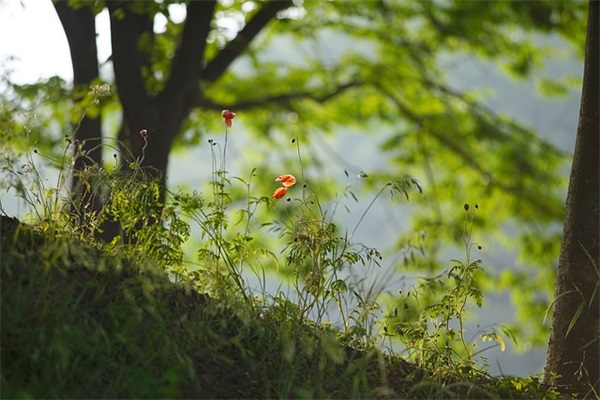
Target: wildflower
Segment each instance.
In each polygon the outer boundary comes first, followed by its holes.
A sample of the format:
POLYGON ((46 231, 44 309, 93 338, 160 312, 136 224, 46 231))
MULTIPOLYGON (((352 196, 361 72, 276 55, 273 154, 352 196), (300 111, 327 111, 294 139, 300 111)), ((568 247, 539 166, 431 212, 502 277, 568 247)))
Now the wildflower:
POLYGON ((281 187, 277 189, 276 189, 272 196, 273 199, 278 199, 286 195, 288 189, 285 187, 281 187))
POLYGON ((223 110, 222 113, 222 117, 224 118, 226 126, 229 127, 233 126, 232 125, 232 119, 237 115, 229 110, 223 110))
POLYGON ((285 175, 278 176, 276 180, 274 181, 278 182, 282 182, 280 183, 286 188, 288 188, 292 186, 296 183, 296 179, 293 175, 287 174, 283 174, 285 175))

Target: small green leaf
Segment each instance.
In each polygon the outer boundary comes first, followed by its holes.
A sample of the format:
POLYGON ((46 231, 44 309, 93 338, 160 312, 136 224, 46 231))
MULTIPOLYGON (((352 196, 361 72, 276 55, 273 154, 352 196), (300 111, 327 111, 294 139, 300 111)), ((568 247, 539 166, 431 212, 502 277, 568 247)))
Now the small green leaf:
POLYGON ((567 337, 572 329, 579 318, 585 307, 586 303, 585 301, 582 301, 579 306, 572 319, 571 320, 566 332, 565 337, 567 337))

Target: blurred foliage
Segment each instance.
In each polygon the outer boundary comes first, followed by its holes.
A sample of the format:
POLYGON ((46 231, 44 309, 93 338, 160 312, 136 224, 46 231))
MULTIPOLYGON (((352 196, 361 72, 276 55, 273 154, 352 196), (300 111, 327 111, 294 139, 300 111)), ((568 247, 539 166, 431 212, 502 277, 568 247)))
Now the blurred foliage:
MULTIPOLYGON (((491 290, 511 290, 523 334, 536 344, 543 344, 546 338, 542 318, 554 285, 554 271, 560 243, 557 227, 562 223, 566 180, 564 173, 572 158, 541 138, 537 132, 487 107, 480 91, 460 91, 450 85, 442 59, 447 56, 488 58, 514 78, 534 80, 547 58, 556 56, 554 41, 561 38, 578 57, 583 56, 586 2, 549 0, 530 2, 502 1, 353 1, 335 2, 299 1, 282 12, 218 82, 200 82, 204 98, 201 105, 191 113, 175 145, 180 149, 197 144, 211 132, 222 132, 222 122, 214 112, 226 108, 238 112, 238 119, 251 133, 250 146, 244 147, 244 157, 257 157, 259 177, 274 176, 299 169, 297 158, 285 141, 297 136, 307 147, 305 154, 320 147, 321 134, 334 134, 348 128, 362 131, 388 161, 385 170, 371 171, 364 190, 374 190, 383 183, 408 174, 417 177, 425 193, 413 206, 406 234, 397 238, 397 249, 403 248, 421 234, 425 251, 409 263, 411 269, 439 272, 442 251, 461 241, 461 204, 475 200, 482 206, 475 227, 480 234, 519 252, 521 265, 508 268, 497 264, 483 285, 491 290), (274 160, 263 155, 275 152, 274 160)), ((16 84, 7 72, 1 79, 3 112, 29 134, 10 139, 15 149, 24 148, 25 139, 50 153, 71 129, 70 84, 57 77, 31 84, 16 84)), ((142 40, 140 46, 152 55, 152 69, 144 72, 150 94, 158 92, 169 75, 171 59, 184 23, 169 18, 176 1, 138 3, 139 11, 164 16, 167 20, 164 30, 142 40)), ((260 7, 256 2, 221 2, 217 7, 205 56, 209 61, 232 39, 260 7)), ((329 164, 313 155, 306 176, 320 196, 335 196, 330 177, 322 172, 329 164)), ((573 85, 573 76, 565 80, 544 78, 537 79, 537 86, 546 95, 564 95, 573 85)), ((114 120, 120 111, 117 95, 112 94, 92 108, 83 108, 114 120)), ((256 190, 265 193, 271 191, 271 179, 257 179, 256 190)), ((105 136, 115 136, 114 126, 104 124, 105 136)), ((96 13, 103 9, 103 2, 94 3, 96 13)), ((88 2, 72 2, 74 6, 87 6, 88 2)), ((245 197, 244 187, 237 194, 245 197)))

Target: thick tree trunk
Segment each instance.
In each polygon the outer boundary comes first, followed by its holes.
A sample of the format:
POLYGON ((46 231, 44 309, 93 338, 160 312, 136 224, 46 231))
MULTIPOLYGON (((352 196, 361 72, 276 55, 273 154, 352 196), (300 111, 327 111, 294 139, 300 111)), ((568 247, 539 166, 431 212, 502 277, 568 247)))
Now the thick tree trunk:
MULTIPOLYGON (((153 16, 137 12, 125 2, 107 2, 111 18, 111 30, 113 54, 113 62, 118 93, 123 109, 123 125, 119 137, 126 147, 123 152, 124 157, 131 153, 133 159, 143 160, 141 165, 160 175, 162 186, 166 188, 166 174, 171 146, 183 123, 193 106, 193 95, 198 89, 198 80, 204 57, 204 49, 211 25, 215 2, 189 2, 186 20, 179 47, 172 61, 171 74, 162 92, 156 96, 148 93, 142 72, 143 68, 150 69, 150 62, 147 56, 138 46, 143 35, 153 35, 153 16), (147 145, 142 154, 144 142, 139 133, 143 128, 148 131, 147 145)), ((165 199, 163 190, 160 199, 165 199)))
MULTIPOLYGON (((71 8, 66 1, 55 1, 53 4, 66 34, 70 50, 74 77, 73 86, 74 101, 76 102, 83 99, 95 80, 99 79, 99 70, 97 56, 95 16, 90 8, 86 7, 75 9, 71 8)), ((90 191, 82 184, 80 174, 88 165, 102 165, 102 130, 100 117, 91 117, 87 114, 82 116, 80 120, 74 127, 74 141, 75 161, 71 187, 72 191, 73 205, 72 210, 78 218, 77 224, 86 224, 86 213, 98 213, 102 208, 103 204, 97 191, 90 191)))
MULTIPOLYGON (((75 100, 81 100, 83 96, 78 91, 87 91, 94 80, 98 79, 99 75, 96 40, 95 17, 90 9, 86 7, 75 9, 70 8, 66 2, 57 1, 53 3, 67 37, 71 55, 74 78, 74 88, 75 100)), ((99 163, 102 159, 101 147, 97 146, 101 136, 101 120, 97 117, 93 118, 85 115, 82 120, 79 128, 75 133, 75 138, 82 142, 83 149, 86 153, 87 158, 81 157, 76 160, 75 169, 80 170, 85 165, 92 163, 99 163)))
POLYGON ((544 383, 557 389, 563 393, 574 393, 582 397, 588 394, 600 394, 599 382, 600 354, 600 313, 598 288, 600 279, 599 246, 599 195, 600 167, 599 163, 600 109, 599 97, 600 89, 599 70, 600 36, 600 2, 591 0, 589 10, 583 89, 577 137, 566 205, 566 212, 562 245, 558 268, 553 318, 545 370, 544 383))
POLYGON ((147 50, 140 49, 140 44, 142 37, 153 34, 153 15, 131 11, 126 2, 107 1, 107 6, 110 14, 111 34, 112 60, 118 96, 123 108, 123 117, 122 126, 119 136, 123 151, 121 155, 124 165, 142 157, 143 139, 139 134, 140 130, 145 129, 149 132, 155 131, 158 118, 158 111, 155 98, 147 90, 143 70, 150 70, 151 62, 147 50))

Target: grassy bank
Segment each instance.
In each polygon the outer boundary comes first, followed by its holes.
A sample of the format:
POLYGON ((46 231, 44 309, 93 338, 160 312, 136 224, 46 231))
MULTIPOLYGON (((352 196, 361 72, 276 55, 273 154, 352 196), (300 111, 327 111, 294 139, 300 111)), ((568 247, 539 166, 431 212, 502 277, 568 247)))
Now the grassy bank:
POLYGON ((134 252, 126 258, 109 254, 71 239, 67 232, 40 232, 13 219, 1 217, 1 324, 2 398, 358 398, 504 398, 538 397, 533 384, 517 389, 513 380, 460 381, 440 378, 435 372, 419 369, 398 356, 385 355, 375 346, 356 349, 349 346, 341 335, 330 327, 299 319, 293 304, 286 302, 266 307, 252 306, 230 298, 211 298, 183 285, 174 284, 152 260, 134 252))

